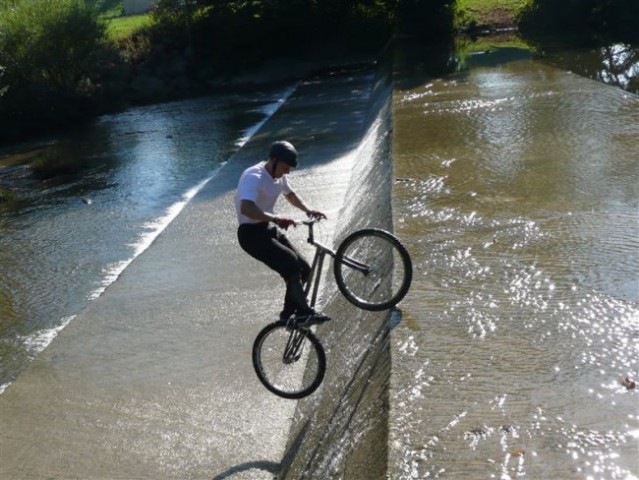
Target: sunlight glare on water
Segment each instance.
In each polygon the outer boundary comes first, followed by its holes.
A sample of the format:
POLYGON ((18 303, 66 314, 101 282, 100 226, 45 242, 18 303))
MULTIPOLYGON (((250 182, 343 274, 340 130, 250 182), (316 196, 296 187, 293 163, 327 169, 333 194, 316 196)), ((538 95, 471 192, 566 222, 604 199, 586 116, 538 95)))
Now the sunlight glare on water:
POLYGON ((636 153, 639 149, 639 98, 527 59, 491 67, 479 67, 444 78, 402 79, 411 87, 396 90, 394 148, 396 182, 394 196, 396 230, 413 256, 415 277, 407 299, 401 304, 403 320, 393 333, 393 411, 391 415, 391 461, 399 478, 445 478, 636 479, 639 475, 637 460, 639 417, 637 390, 624 383, 625 378, 637 380, 639 351, 639 284, 638 193, 636 153))

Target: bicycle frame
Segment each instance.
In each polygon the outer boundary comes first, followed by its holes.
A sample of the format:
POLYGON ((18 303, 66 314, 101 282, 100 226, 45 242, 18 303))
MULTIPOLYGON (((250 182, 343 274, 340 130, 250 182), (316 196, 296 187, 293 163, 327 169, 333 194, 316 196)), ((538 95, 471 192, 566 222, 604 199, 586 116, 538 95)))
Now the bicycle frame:
MULTIPOLYGON (((314 308, 317 298, 325 256, 329 255, 333 260, 337 260, 337 256, 336 251, 316 241, 314 237, 313 226, 317 220, 310 220, 299 222, 309 227, 309 232, 307 242, 315 247, 316 251, 314 256, 308 281, 305 288, 305 293, 307 297, 312 292, 311 296, 309 300, 309 305, 314 308)), ((348 257, 342 257, 339 261, 346 265, 367 275, 371 270, 369 266, 348 257)))
MULTIPOLYGON (((408 290, 412 274, 412 266, 408 252, 398 239, 385 230, 373 228, 360 229, 347 235, 335 250, 315 240, 313 226, 317 220, 295 221, 295 226, 306 225, 309 229, 307 242, 316 249, 304 291, 310 306, 314 307, 317 301, 324 264, 327 255, 334 259, 333 272, 338 291, 352 304, 365 310, 374 311, 386 310, 395 306, 404 296, 408 290), (394 293, 391 283, 395 265, 389 266, 389 258, 401 261, 399 289, 394 293), (363 262, 354 258, 363 256, 363 262)), ((254 343, 252 353, 253 365, 260 381, 272 392, 284 398, 301 398, 311 394, 321 385, 326 369, 326 356, 324 348, 314 333, 312 326, 321 323, 319 318, 315 323, 311 317, 291 315, 288 319, 281 319, 268 325, 261 330, 254 343)))

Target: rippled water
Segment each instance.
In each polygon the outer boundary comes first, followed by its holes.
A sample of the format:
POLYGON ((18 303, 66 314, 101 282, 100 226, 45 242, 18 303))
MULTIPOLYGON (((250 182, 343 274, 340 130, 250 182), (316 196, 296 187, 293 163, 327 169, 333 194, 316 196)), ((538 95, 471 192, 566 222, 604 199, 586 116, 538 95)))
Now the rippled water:
POLYGON ((498 63, 476 59, 469 70, 443 77, 403 76, 395 95, 395 222, 398 235, 406 241, 415 264, 415 277, 409 297, 402 304, 403 320, 394 332, 394 377, 391 438, 397 478, 451 478, 628 479, 639 478, 639 399, 637 390, 621 385, 626 375, 636 381, 639 375, 639 162, 639 97, 527 58, 498 63))
POLYGON ((243 95, 222 95, 131 109, 121 114, 104 116, 86 126, 35 145, 18 145, 0 152, 0 185, 15 191, 16 200, 0 212, 0 392, 25 366, 93 298, 99 296, 136 256, 145 250, 195 193, 214 175, 217 168, 264 122, 292 91, 289 86, 243 95))

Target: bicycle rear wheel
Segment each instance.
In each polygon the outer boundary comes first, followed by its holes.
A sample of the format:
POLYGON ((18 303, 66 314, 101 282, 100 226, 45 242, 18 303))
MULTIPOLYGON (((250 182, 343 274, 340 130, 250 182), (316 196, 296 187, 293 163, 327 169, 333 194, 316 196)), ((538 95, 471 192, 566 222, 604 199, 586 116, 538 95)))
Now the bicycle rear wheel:
POLYGON ((337 249, 334 265, 334 274, 339 289, 348 300, 355 305, 366 310, 377 311, 388 309, 397 304, 408 292, 412 279, 412 262, 406 249, 397 238, 388 232, 380 229, 362 229, 347 236, 337 249))
POLYGON ((287 327, 287 321, 280 321, 267 325, 258 335, 254 343, 252 354, 253 364, 258 377, 268 390, 283 398, 298 399, 309 395, 317 389, 323 380, 326 368, 326 361, 324 349, 318 339, 310 330, 304 329, 287 327))

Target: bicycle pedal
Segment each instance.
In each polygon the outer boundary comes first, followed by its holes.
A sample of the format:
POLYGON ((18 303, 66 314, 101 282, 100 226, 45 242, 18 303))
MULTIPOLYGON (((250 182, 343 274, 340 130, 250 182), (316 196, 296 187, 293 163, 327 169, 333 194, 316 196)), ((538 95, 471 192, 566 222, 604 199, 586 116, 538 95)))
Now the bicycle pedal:
POLYGON ((330 320, 330 317, 324 315, 318 314, 309 314, 311 315, 306 315, 298 317, 293 318, 294 325, 299 328, 307 328, 314 325, 318 325, 330 320))

